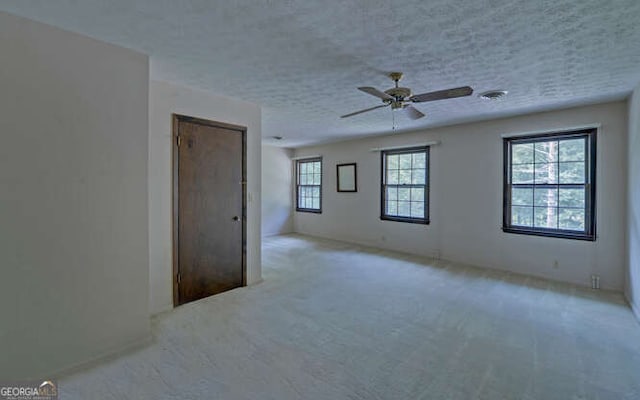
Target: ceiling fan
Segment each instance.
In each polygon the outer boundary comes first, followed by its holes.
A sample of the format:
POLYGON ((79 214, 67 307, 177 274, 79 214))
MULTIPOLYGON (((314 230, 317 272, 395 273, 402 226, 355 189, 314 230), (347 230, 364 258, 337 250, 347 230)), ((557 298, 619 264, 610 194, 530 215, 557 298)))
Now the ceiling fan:
POLYGON ((468 96, 473 93, 473 89, 467 86, 425 93, 416 95, 412 95, 411 89, 398 86, 398 82, 402 79, 403 75, 401 72, 393 72, 388 75, 395 83, 395 87, 389 89, 384 92, 372 87, 358 87, 359 90, 382 99, 383 104, 341 116, 341 118, 346 118, 377 109, 390 106, 392 110, 400 109, 404 110, 408 117, 415 120, 423 117, 426 115, 411 105, 413 103, 417 103, 447 99, 468 96))

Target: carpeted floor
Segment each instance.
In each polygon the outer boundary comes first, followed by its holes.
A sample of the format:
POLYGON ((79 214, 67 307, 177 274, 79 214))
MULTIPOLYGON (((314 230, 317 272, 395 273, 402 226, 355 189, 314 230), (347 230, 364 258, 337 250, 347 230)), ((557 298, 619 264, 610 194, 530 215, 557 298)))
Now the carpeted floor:
POLYGON ((263 240, 263 283, 191 303, 153 319, 153 345, 60 380, 61 399, 325 399, 329 400, 510 399, 570 400, 585 399, 640 399, 640 328, 620 294, 602 292, 526 277, 290 234, 263 240))

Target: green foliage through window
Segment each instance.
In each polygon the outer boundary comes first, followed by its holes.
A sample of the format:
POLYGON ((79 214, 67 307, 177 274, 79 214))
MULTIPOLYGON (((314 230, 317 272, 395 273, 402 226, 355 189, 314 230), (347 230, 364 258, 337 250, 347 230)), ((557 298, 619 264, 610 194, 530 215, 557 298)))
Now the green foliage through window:
POLYGON ((595 239, 595 222, 594 218, 595 204, 595 129, 574 132, 524 137, 509 138, 505 139, 505 189, 504 230, 509 232, 557 236, 591 240, 595 239))

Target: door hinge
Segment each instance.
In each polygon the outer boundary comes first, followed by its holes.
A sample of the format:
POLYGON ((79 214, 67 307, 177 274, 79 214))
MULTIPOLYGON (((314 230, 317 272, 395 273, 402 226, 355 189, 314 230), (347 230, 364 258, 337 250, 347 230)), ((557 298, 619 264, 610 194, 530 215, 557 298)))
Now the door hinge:
POLYGON ((177 283, 180 284, 181 282, 181 275, 179 272, 177 275, 177 283))
POLYGON ((181 145, 181 137, 179 134, 176 139, 177 143, 177 146, 180 147, 181 145))

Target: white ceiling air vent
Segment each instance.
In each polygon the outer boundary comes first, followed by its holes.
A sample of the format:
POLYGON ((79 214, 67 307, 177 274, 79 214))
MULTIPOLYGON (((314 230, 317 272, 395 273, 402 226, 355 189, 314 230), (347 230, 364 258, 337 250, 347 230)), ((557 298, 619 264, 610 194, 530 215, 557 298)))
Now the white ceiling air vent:
POLYGON ((508 92, 509 91, 503 90, 491 90, 479 94, 478 97, 484 100, 498 100, 504 97, 508 92))

